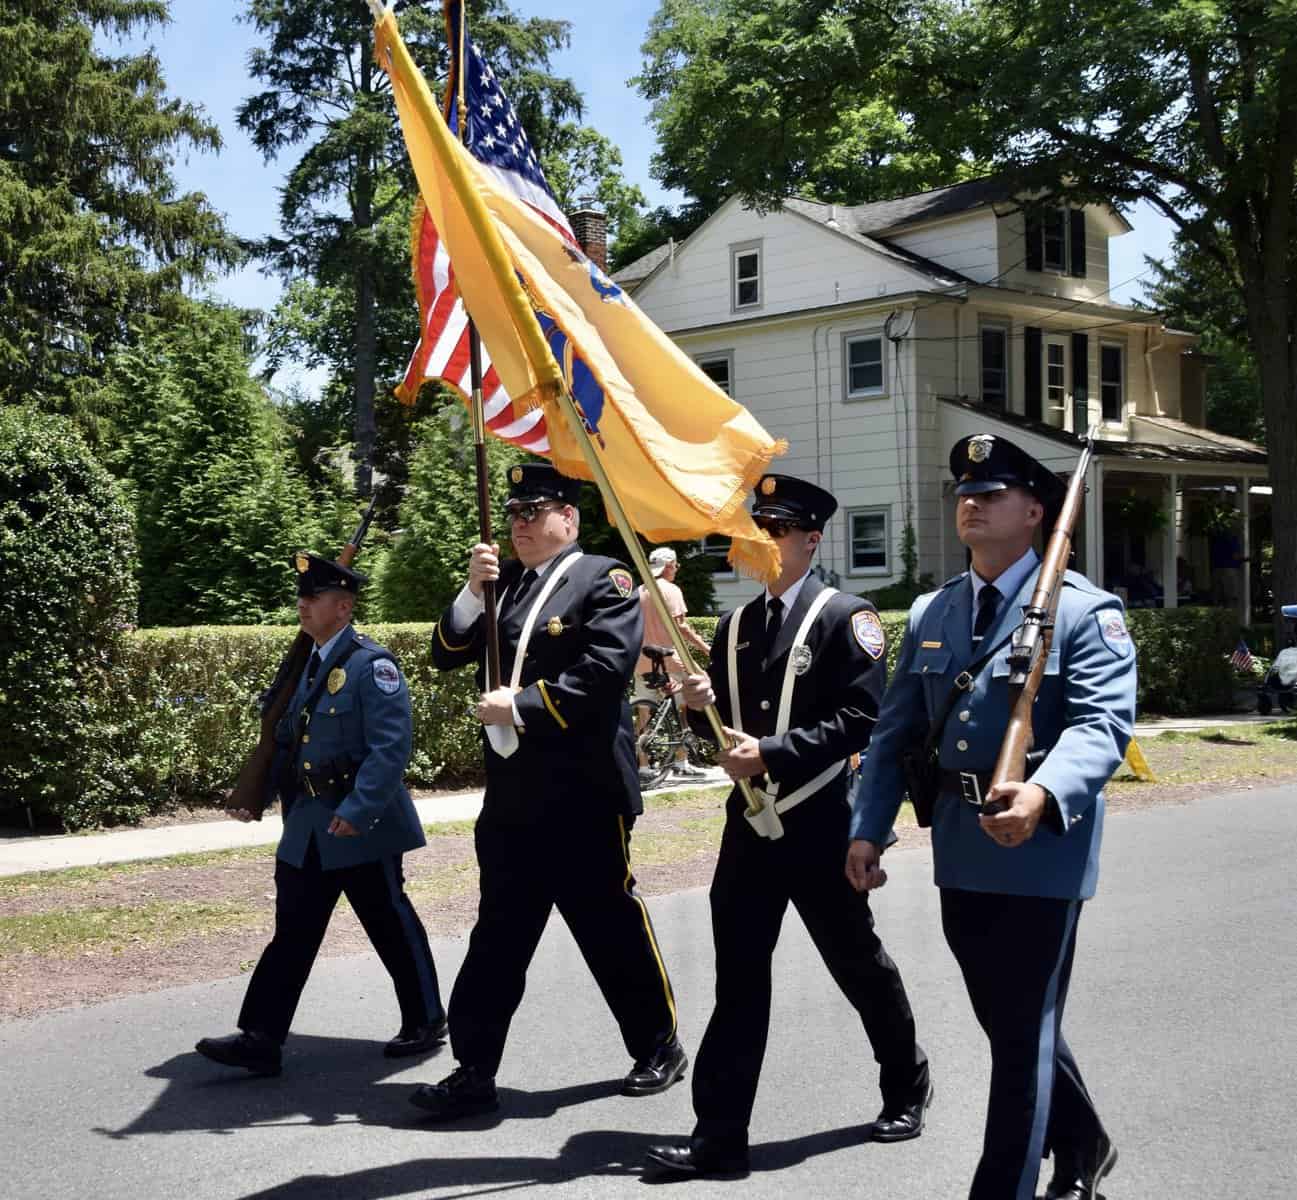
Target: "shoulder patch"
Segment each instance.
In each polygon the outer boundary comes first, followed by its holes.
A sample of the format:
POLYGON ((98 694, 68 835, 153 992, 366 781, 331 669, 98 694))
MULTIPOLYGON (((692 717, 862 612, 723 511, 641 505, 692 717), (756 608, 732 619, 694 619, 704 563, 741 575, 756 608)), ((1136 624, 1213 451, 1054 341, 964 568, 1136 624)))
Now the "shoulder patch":
POLYGON ((620 595, 624 598, 628 598, 634 590, 634 579, 630 572, 624 568, 618 567, 608 572, 608 577, 620 595))
POLYGON ((1112 608, 1105 608, 1096 611, 1095 616, 1103 640, 1110 650, 1121 658, 1130 654, 1133 648, 1129 631, 1125 623, 1124 616, 1120 609, 1112 608))
POLYGON ((885 649, 885 633, 878 614, 871 610, 862 610, 853 614, 851 619, 852 631, 856 641, 875 661, 881 658, 885 649))
POLYGON ((374 681, 379 690, 389 695, 394 694, 399 690, 401 683, 401 677, 395 662, 388 658, 379 658, 374 660, 372 667, 374 681))

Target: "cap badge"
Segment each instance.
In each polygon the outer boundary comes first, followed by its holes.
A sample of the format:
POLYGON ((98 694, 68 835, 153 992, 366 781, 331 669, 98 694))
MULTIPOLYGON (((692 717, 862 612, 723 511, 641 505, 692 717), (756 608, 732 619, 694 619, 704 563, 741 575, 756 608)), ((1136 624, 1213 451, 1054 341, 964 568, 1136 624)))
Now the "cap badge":
POLYGON ((776 491, 777 483, 774 478, 768 477, 760 483, 760 490, 763 495, 768 496, 772 495, 776 491))
POLYGON ((523 478, 523 469, 519 466, 514 466, 510 472, 510 479, 513 484, 518 484, 522 482, 523 478))
POLYGON ((344 668, 337 667, 329 672, 327 679, 327 689, 330 694, 335 694, 340 691, 345 684, 347 676, 344 668))
POLYGON ((984 463, 990 456, 994 439, 993 435, 978 435, 971 438, 968 445, 968 459, 974 463, 984 463))
POLYGON ((549 619, 546 627, 547 633, 551 636, 558 636, 562 634, 564 630, 564 626, 562 620, 559 616, 554 616, 549 619))
POLYGON ((794 647, 791 656, 791 666, 795 676, 802 676, 810 670, 812 663, 812 652, 809 646, 803 644, 794 647))
POLYGON ((308 555, 304 552, 298 552, 295 557, 295 564, 296 570, 300 573, 306 573, 310 568, 310 563, 308 555))

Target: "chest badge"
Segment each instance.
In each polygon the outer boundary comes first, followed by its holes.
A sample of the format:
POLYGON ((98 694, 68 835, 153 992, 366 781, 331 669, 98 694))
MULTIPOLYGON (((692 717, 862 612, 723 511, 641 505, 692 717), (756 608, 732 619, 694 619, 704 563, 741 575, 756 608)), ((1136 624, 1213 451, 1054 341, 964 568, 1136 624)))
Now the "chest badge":
POLYGON ((552 616, 548 622, 546 627, 548 635, 556 637, 562 634, 564 630, 564 626, 561 618, 557 616, 552 616))
POLYGON ((791 655, 791 663, 794 675, 801 676, 810 670, 812 663, 812 652, 809 646, 803 644, 793 648, 791 655))
POLYGON ((335 694, 340 691, 345 684, 347 677, 345 669, 337 667, 329 672, 327 679, 327 689, 330 695, 335 694))

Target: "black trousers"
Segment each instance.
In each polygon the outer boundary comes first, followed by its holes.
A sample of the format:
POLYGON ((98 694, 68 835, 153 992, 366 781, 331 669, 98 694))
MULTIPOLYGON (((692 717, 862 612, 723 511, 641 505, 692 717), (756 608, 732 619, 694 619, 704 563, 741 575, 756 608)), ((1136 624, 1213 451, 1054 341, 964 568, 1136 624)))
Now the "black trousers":
POLYGON ((1075 947, 1081 901, 941 889, 942 920, 946 938, 961 969, 976 1017, 991 1043, 992 1073, 982 1156, 970 1192, 970 1200, 1033 1200, 1042 1158, 1052 1151, 1058 1156, 1089 1154, 1103 1128, 1061 1028, 1075 947))
POLYGON ((716 964, 715 1006, 696 1059, 692 1081, 697 1136, 745 1145, 769 1031, 772 958, 788 902, 793 903, 834 981, 858 1013, 880 1069, 880 1085, 885 1105, 902 1105, 927 1092, 928 1060, 916 1042, 915 1023, 899 971, 876 934, 867 894, 854 892, 844 876, 850 813, 844 801, 816 796, 788 814, 783 838, 774 841, 758 837, 739 813, 729 812, 710 893, 716 964))
POLYGON ((237 1024, 242 1030, 262 1032, 282 1043, 287 1035, 297 1006, 338 899, 345 894, 394 984, 404 1029, 440 1021, 444 1015, 434 963, 424 927, 403 888, 402 856, 396 855, 372 862, 330 871, 322 870, 317 847, 312 840, 302 869, 276 859, 276 912, 274 936, 259 960, 248 988, 237 1024))
POLYGON ((449 1015, 452 1050, 457 1061, 494 1075, 500 1064, 510 1023, 523 995, 527 970, 553 907, 558 907, 618 1025, 626 1048, 635 1061, 645 1058, 676 1035, 675 999, 645 903, 637 894, 629 862, 630 818, 585 810, 557 817, 543 824, 501 822, 484 812, 474 831, 480 874, 480 904, 468 949, 452 992, 449 1015))

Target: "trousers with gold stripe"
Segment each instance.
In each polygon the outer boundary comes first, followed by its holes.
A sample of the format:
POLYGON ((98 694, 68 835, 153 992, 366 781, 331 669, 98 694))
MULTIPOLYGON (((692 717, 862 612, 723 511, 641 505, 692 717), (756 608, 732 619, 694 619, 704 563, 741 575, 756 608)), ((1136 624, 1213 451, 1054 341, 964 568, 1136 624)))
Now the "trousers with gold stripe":
POLYGON ((502 1057, 509 1026, 524 993, 526 973, 551 911, 557 906, 616 1021, 631 1059, 644 1059, 676 1035, 675 1000, 646 905, 637 894, 629 861, 630 829, 635 818, 619 814, 612 805, 598 806, 579 802, 566 813, 551 807, 545 822, 520 822, 492 811, 489 794, 474 834, 480 873, 479 915, 449 1003, 450 1045, 457 1061, 495 1075, 502 1057))

